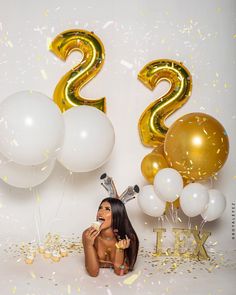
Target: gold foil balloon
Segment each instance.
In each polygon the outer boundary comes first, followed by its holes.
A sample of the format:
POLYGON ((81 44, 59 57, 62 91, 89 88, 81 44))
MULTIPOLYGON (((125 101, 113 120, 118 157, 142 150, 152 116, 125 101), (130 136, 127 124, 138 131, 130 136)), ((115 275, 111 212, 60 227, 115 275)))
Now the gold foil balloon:
POLYGON ((191 74, 183 64, 173 60, 165 59, 159 59, 151 62, 144 66, 138 75, 139 80, 144 83, 145 86, 152 90, 157 86, 157 84, 164 80, 168 81, 170 83, 170 87, 167 93, 149 105, 140 117, 138 126, 141 140, 145 146, 156 147, 160 142, 164 142, 166 133, 168 129, 165 124, 165 119, 178 109, 182 107, 182 105, 186 103, 191 94, 192 82, 191 74))
POLYGON ((55 102, 60 108, 62 112, 74 106, 83 105, 93 106, 104 112, 106 111, 106 103, 105 98, 92 100, 83 98, 80 94, 80 89, 95 76, 96 76, 103 66, 105 53, 103 45, 100 39, 92 32, 84 30, 79 30, 73 29, 61 33, 51 42, 50 50, 56 55, 64 61, 65 61, 72 51, 80 51, 83 55, 82 61, 62 77, 55 89, 53 97, 55 102))
POLYGON ((229 144, 228 137, 224 128, 215 118, 203 113, 191 113, 186 115, 185 115, 174 122, 167 132, 164 147, 166 158, 171 167, 177 170, 182 174, 183 178, 191 181, 195 181, 201 179, 205 179, 212 176, 222 168, 227 158, 229 150, 229 144))
POLYGON ((142 161, 141 166, 141 170, 143 175, 146 179, 148 182, 152 184, 155 176, 159 170, 164 168, 168 167, 168 164, 165 158, 162 153, 161 154, 158 150, 154 149, 151 153, 147 154, 142 161))

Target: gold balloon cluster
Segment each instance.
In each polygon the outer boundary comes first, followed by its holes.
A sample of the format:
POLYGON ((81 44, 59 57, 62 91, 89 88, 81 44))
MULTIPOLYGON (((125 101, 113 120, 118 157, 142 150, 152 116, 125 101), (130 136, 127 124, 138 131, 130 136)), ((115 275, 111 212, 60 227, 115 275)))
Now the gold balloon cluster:
POLYGON ((170 89, 166 94, 148 106, 141 116, 138 124, 141 141, 145 146, 156 147, 153 151, 144 157, 141 164, 141 170, 143 175, 149 183, 153 183, 154 178, 158 171, 167 167, 171 167, 177 170, 182 176, 185 183, 206 179, 215 175, 223 166, 228 156, 229 150, 229 142, 227 134, 223 126, 214 118, 207 114, 201 113, 191 113, 183 116, 173 123, 169 129, 165 125, 165 119, 183 105, 187 101, 191 94, 192 86, 192 79, 190 73, 182 64, 172 60, 166 60, 157 60, 147 64, 140 72, 138 77, 146 86, 153 90, 160 81, 167 80, 170 84, 170 89))

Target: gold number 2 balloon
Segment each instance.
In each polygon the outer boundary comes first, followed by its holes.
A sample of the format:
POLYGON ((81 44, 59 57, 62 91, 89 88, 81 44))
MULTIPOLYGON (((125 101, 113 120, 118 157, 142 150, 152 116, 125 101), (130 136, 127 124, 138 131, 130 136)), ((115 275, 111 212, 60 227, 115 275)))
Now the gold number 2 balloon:
POLYGON ((105 53, 104 47, 100 39, 92 32, 74 29, 65 31, 55 37, 50 46, 50 50, 58 57, 65 61, 72 51, 79 51, 83 54, 83 58, 81 62, 63 76, 57 85, 54 92, 54 100, 63 112, 74 106, 83 105, 93 106, 104 112, 106 111, 106 104, 105 97, 100 99, 92 100, 83 98, 80 94, 80 89, 95 76, 96 76, 103 66, 105 53))
POLYGON ((138 75, 139 80, 152 91, 157 85, 157 84, 164 80, 168 81, 170 83, 170 87, 167 93, 149 105, 142 114, 139 120, 139 131, 141 140, 144 145, 150 147, 157 147, 159 143, 163 143, 165 139, 165 135, 168 129, 165 124, 165 119, 182 106, 187 101, 191 94, 192 86, 192 81, 191 74, 183 64, 173 60, 165 59, 158 60, 155 60, 145 65, 138 75))

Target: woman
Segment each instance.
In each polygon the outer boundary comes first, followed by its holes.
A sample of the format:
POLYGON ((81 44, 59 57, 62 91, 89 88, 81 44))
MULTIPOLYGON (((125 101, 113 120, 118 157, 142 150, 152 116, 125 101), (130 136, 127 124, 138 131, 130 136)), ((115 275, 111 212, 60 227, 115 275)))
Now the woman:
POLYGON ((123 275, 134 269, 133 268, 137 257, 139 242, 138 238, 130 222, 123 202, 115 198, 105 198, 100 205, 97 214, 97 219, 103 222, 98 230, 93 227, 86 229, 83 233, 83 242, 85 257, 85 263, 86 269, 90 276, 97 276, 99 272, 99 267, 111 267, 117 275, 123 275))

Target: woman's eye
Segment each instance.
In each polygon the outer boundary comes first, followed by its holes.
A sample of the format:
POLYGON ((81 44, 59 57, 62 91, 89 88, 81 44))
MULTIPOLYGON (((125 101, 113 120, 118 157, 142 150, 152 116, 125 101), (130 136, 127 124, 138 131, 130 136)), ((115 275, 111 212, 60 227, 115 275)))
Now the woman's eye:
POLYGON ((112 210, 108 207, 106 207, 107 212, 108 211, 110 211, 112 210))

